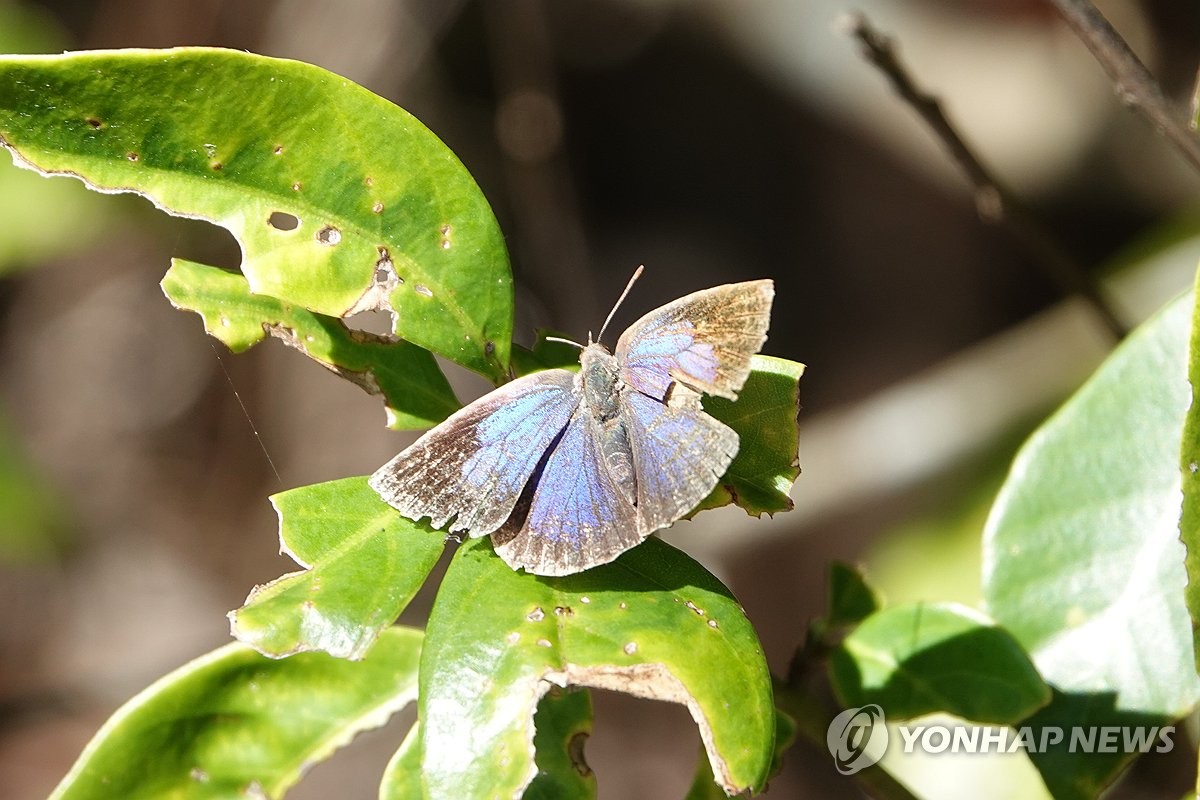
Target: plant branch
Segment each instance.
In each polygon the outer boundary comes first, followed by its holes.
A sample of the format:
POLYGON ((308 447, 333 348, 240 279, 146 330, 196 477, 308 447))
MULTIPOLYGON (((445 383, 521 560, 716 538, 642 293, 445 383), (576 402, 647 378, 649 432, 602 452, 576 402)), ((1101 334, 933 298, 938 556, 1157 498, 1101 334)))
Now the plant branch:
POLYGON ((1124 103, 1145 115, 1165 138, 1186 158, 1193 167, 1200 171, 1200 142, 1179 119, 1178 112, 1166 98, 1156 80, 1126 42, 1089 0, 1051 0, 1066 22, 1089 49, 1113 82, 1119 96, 1124 103))
POLYGON ((994 224, 1005 224, 1031 251, 1047 273, 1065 293, 1080 296, 1087 302, 1116 339, 1123 339, 1128 330, 1084 269, 1050 231, 1025 210, 999 182, 967 143, 944 112, 940 100, 917 85, 897 56, 892 40, 878 31, 862 12, 849 15, 846 30, 861 44, 863 56, 887 77, 897 95, 914 109, 948 150, 974 188, 976 206, 981 218, 994 224))

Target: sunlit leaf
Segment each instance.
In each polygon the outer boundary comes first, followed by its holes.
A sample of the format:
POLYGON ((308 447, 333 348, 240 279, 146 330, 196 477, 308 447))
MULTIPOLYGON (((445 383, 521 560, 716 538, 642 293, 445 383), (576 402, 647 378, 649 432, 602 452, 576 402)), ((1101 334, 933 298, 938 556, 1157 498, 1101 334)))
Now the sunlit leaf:
POLYGON ((715 397, 705 397, 703 403, 706 411, 735 430, 740 436, 739 451, 715 490, 701 505, 702 510, 733 503, 755 515, 790 510, 793 504, 788 494, 799 472, 798 445, 799 380, 804 370, 804 364, 768 356, 756 355, 752 362, 752 370, 736 401, 715 397))
POLYGON ((226 344, 233 352, 242 352, 271 334, 346 379, 385 400, 389 426, 398 429, 424 429, 438 423, 460 407, 451 388, 430 352, 404 341, 389 342, 377 336, 349 330, 340 319, 318 314, 265 295, 251 294, 245 277, 216 268, 175 258, 161 285, 166 295, 176 307, 197 312, 203 318, 206 331, 226 344))
POLYGON ((52 796, 56 800, 143 800, 177 797, 197 798, 280 797, 309 767, 325 758, 360 732, 383 725, 391 715, 415 699, 421 632, 395 627, 383 633, 369 657, 356 663, 313 652, 281 660, 270 660, 242 644, 230 644, 196 660, 156 682, 119 709, 98 732, 52 796))
POLYGON ((421 586, 444 548, 444 535, 401 517, 369 488, 361 476, 298 488, 271 497, 279 516, 281 549, 306 569, 254 589, 243 608, 230 613, 234 635, 269 656, 280 657, 315 649, 343 658, 362 658, 381 630, 392 624, 421 586))
POLYGON ((504 241, 487 202, 461 163, 431 132, 403 110, 347 80, 312 65, 230 50, 184 48, 169 50, 95 51, 53 56, 0 57, 0 139, 19 163, 46 174, 76 176, 100 191, 140 193, 171 214, 206 219, 228 229, 240 241, 249 289, 331 317, 371 308, 393 308, 395 334, 497 380, 504 374, 511 335, 512 289, 504 241))
POLYGON ((533 717, 540 698, 554 685, 583 685, 685 704, 698 724, 716 779, 730 792, 761 788, 772 762, 775 721, 771 687, 761 647, 741 608, 725 587, 684 554, 653 538, 606 565, 563 578, 544 578, 510 570, 494 553, 487 538, 471 540, 460 548, 444 579, 428 624, 426 651, 422 661, 420 716, 424 739, 423 772, 431 796, 472 797, 487 793, 513 797, 535 777, 533 717))
MULTIPOLYGON (((1032 654, 1035 665, 1055 691, 1054 700, 1030 722, 1038 727, 1161 725, 1183 715, 1200 699, 1200 683, 1194 667, 1191 626, 1185 603, 1184 549, 1179 540, 1181 434, 1190 399, 1187 377, 1189 334, 1193 301, 1190 295, 1177 300, 1133 333, 1085 384, 1023 447, 992 510, 985 532, 984 591, 990 613, 1032 654)), ((1066 745, 1030 756, 1056 798, 1091 797, 1112 779, 1131 753, 1065 752, 1066 745)))

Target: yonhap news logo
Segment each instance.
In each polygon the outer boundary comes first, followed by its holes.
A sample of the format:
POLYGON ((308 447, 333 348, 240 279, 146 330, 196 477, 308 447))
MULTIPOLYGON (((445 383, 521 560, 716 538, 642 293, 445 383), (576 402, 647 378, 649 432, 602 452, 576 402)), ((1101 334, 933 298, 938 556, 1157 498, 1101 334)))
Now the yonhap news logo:
MULTIPOLYGON (((1022 752, 1043 753, 1052 750, 1069 753, 1125 753, 1170 752, 1174 746, 1175 726, 1077 726, 1068 728, 1049 726, 1012 728, 1007 726, 933 723, 894 725, 901 753, 1006 754, 1022 752)), ((845 775, 851 775, 879 761, 889 747, 889 730, 883 710, 879 705, 872 704, 843 711, 832 720, 827 731, 827 744, 838 771, 845 775)))
POLYGON ((827 745, 834 758, 836 768, 844 775, 852 775, 862 769, 876 763, 886 750, 888 734, 883 711, 880 706, 872 704, 843 711, 834 718, 827 731, 827 745), (868 751, 868 747, 875 740, 880 740, 880 744, 868 751))

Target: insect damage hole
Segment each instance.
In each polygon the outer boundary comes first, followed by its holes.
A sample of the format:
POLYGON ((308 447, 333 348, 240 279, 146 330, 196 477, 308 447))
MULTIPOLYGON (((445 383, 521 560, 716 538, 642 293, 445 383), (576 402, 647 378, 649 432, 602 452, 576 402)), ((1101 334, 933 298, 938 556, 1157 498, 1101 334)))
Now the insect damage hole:
POLYGON ((292 231, 299 227, 300 223, 300 219, 296 216, 285 212, 276 211, 271 213, 268 218, 267 223, 270 227, 280 231, 292 231))
POLYGON ((323 245, 334 246, 341 242, 341 233, 339 229, 330 225, 326 225, 319 230, 316 235, 317 241, 323 245))

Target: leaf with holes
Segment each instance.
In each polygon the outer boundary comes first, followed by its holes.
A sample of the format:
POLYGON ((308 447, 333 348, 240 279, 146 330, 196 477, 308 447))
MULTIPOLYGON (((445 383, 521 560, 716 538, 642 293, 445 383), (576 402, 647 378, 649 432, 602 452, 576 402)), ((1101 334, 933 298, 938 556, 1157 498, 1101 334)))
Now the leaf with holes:
MULTIPOLYGON (((1054 700, 1033 719, 1038 727, 1162 725, 1187 713, 1200 698, 1200 683, 1194 667, 1191 626, 1185 603, 1184 549, 1179 540, 1181 481, 1179 465, 1182 431, 1189 404, 1188 348, 1193 302, 1190 295, 1177 300, 1130 335, 1079 390, 1024 444, 994 505, 984 533, 984 591, 990 614, 1019 640, 1055 693, 1054 700)), ((1092 797, 1111 780, 1133 753, 1071 750, 1067 743, 1030 755, 1055 797, 1092 797)))
POLYGON ((228 229, 240 242, 249 289, 331 317, 374 308, 393 309, 395 334, 498 381, 506 373, 512 322, 512 287, 504 241, 488 204, 464 167, 437 137, 404 110, 337 75, 304 63, 209 47, 165 50, 94 51, 54 56, 7 56, 0 59, 0 143, 12 151, 15 162, 47 175, 73 175, 99 191, 140 193, 168 213, 207 220, 228 229))
POLYGON ((739 451, 715 489, 697 510, 713 508, 733 503, 755 515, 791 510, 793 505, 788 493, 799 474, 798 447, 799 380, 805 369, 803 364, 775 357, 756 355, 752 362, 752 370, 736 401, 715 397, 704 397, 703 404, 705 411, 735 430, 740 436, 739 451))
POLYGON ((444 578, 429 619, 421 672, 420 724, 424 741, 422 771, 431 797, 518 796, 538 772, 534 759, 534 714, 540 698, 555 685, 591 686, 686 705, 697 723, 715 778, 730 793, 761 789, 772 763, 775 720, 771 683, 760 644, 742 610, 728 590, 694 561, 654 537, 609 563, 568 577, 544 578, 511 570, 496 556, 487 537, 462 544, 444 578))
POLYGON ((202 317, 206 331, 238 353, 263 340, 268 332, 371 394, 384 397, 389 427, 396 429, 423 429, 439 422, 459 408, 453 392, 430 352, 402 340, 394 342, 348 329, 340 319, 311 312, 269 296, 251 294, 245 277, 212 267, 175 258, 161 285, 165 294, 175 307, 196 312, 202 317))
POLYGON ((369 658, 356 663, 310 652, 281 660, 269 659, 242 644, 230 644, 198 659, 159 680, 123 706, 104 724, 52 795, 55 800, 135 800, 170 797, 206 798, 279 797, 306 771, 362 731, 381 726, 392 714, 415 700, 421 631, 394 627, 383 633, 369 658))
POLYGON ((444 536, 406 519, 384 503, 361 476, 308 486, 277 494, 270 499, 279 514, 281 550, 306 568, 254 589, 242 608, 230 613, 232 631, 237 638, 270 657, 281 657, 316 649, 341 658, 362 659, 380 631, 393 623, 421 586, 444 548, 444 536))

